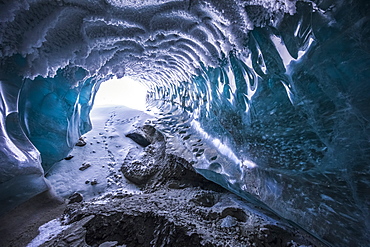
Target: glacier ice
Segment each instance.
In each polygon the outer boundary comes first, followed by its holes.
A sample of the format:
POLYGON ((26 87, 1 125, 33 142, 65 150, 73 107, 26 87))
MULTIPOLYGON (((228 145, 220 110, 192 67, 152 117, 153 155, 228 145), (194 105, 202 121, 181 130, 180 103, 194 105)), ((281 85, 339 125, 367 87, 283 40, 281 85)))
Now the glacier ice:
POLYGON ((22 79, 13 71, 14 67, 21 64, 19 59, 15 58, 7 61, 6 65, 1 67, 0 75, 1 73, 0 86, 1 90, 0 105, 1 116, 0 117, 0 136, 1 140, 0 163, 0 199, 1 203, 0 214, 5 212, 22 202, 48 189, 48 185, 43 176, 43 170, 40 161, 40 153, 29 140, 24 133, 21 127, 19 117, 17 100, 18 94, 22 85, 22 79))
POLYGON ((79 137, 91 129, 91 125, 89 117, 89 113, 92 107, 95 93, 98 89, 100 82, 95 78, 86 78, 86 71, 81 68, 66 68, 62 70, 58 70, 56 75, 52 78, 43 78, 39 76, 34 79, 25 79, 21 91, 20 91, 18 104, 20 108, 19 113, 22 119, 22 126, 25 133, 40 152, 43 163, 44 170, 48 170, 51 165, 67 156, 68 152, 72 149, 79 137), (70 80, 74 82, 71 86, 70 80))
POLYGON ((33 1, 0 1, 0 100, 1 118, 0 185, 1 213, 49 187, 43 175, 54 163, 66 156, 80 135, 91 129, 89 114, 100 83, 114 76, 119 78, 127 75, 147 85, 149 92, 147 98, 148 104, 173 115, 163 122, 164 129, 178 119, 177 126, 188 124, 187 134, 183 136, 184 145, 191 147, 198 137, 203 139, 208 149, 195 146, 194 165, 198 172, 238 194, 263 205, 304 228, 328 244, 338 246, 365 246, 370 236, 370 173, 369 169, 370 151, 370 83, 369 11, 370 5, 367 1, 341 0, 334 3, 324 0, 283 0, 219 1, 215 0, 195 1, 162 0, 158 1, 83 0, 33 1))

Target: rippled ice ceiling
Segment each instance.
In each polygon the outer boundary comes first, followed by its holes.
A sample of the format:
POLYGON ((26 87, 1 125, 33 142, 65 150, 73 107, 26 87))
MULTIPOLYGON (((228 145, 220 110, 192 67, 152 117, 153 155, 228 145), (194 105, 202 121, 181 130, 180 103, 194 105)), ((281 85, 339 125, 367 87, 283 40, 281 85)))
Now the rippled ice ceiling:
POLYGON ((370 237, 370 125, 370 42, 369 2, 356 1, 298 0, 221 0, 188 1, 152 0, 143 1, 127 0, 26 0, 12 1, 2 0, 0 4, 0 81, 1 139, 0 162, 0 187, 1 213, 48 188, 42 174, 56 161, 66 156, 80 135, 90 130, 89 112, 100 83, 112 76, 122 77, 128 75, 146 84, 150 90, 147 103, 173 115, 167 122, 185 118, 189 134, 183 137, 190 148, 193 136, 202 137, 210 148, 194 155, 194 167, 203 175, 240 195, 270 208, 282 216, 301 226, 331 246, 366 246, 370 237), (219 158, 211 155, 217 151, 219 158))

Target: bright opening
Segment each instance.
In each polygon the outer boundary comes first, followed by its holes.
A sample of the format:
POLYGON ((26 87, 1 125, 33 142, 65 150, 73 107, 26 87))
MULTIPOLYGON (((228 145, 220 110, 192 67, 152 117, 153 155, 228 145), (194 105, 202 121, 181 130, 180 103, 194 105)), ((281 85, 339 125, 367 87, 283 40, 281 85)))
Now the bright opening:
POLYGON ((120 79, 115 78, 104 82, 101 84, 94 101, 95 106, 113 106, 123 105, 130 108, 144 111, 146 108, 146 100, 147 88, 140 83, 128 77, 124 77, 120 79))

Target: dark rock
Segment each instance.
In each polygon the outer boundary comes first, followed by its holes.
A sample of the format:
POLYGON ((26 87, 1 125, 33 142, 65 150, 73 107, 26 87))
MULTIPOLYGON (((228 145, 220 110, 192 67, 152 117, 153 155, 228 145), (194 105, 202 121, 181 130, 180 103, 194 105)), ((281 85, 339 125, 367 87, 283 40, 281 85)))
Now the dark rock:
POLYGON ((148 140, 142 135, 138 133, 130 133, 125 136, 131 139, 138 144, 143 147, 146 147, 151 144, 149 140, 148 140))
POLYGON ((241 209, 239 208, 227 207, 222 211, 221 216, 223 218, 229 216, 231 216, 235 218, 239 221, 242 222, 246 222, 248 218, 247 214, 241 209))
POLYGON ((182 189, 186 187, 185 185, 180 183, 177 181, 172 181, 168 183, 168 188, 173 189, 182 189))
POLYGON ((78 203, 83 201, 83 196, 81 194, 76 192, 77 193, 75 193, 68 198, 69 200, 68 204, 74 203, 78 203))
POLYGON ((95 185, 99 183, 97 181, 95 178, 92 182, 91 180, 91 185, 95 185))
POLYGON ((187 232, 187 229, 180 225, 171 222, 167 217, 153 214, 151 213, 140 213, 136 215, 119 214, 108 217, 97 216, 95 220, 91 220, 86 226, 87 230, 86 237, 86 244, 93 245, 101 242, 101 239, 108 240, 113 236, 118 235, 120 240, 119 242, 127 245, 128 246, 181 246, 186 247, 203 246, 201 243, 202 239, 197 233, 187 232), (103 222, 116 222, 120 222, 120 228, 117 227, 112 224, 112 230, 108 227, 102 227, 97 231, 93 229, 103 222))
POLYGON ((78 142, 74 145, 79 146, 81 147, 86 145, 86 144, 85 140, 81 137, 80 137, 78 142))
POLYGON ((140 131, 140 135, 144 138, 143 134, 148 136, 146 137, 150 137, 150 142, 148 139, 144 139, 151 143, 142 152, 140 149, 134 148, 130 149, 121 167, 121 171, 126 179, 138 185, 142 185, 147 184, 150 179, 161 170, 162 165, 164 161, 166 145, 164 135, 151 126, 147 125, 137 129, 135 133, 130 134, 138 134, 140 131))
POLYGON ((72 155, 69 155, 63 159, 67 160, 71 160, 74 156, 72 155))
POLYGON ((150 125, 144 125, 130 133, 126 134, 126 136, 134 141, 138 144, 143 147, 146 147, 152 144, 159 142, 164 142, 165 139, 163 134, 154 127, 150 125))
POLYGON ((79 169, 79 170, 83 171, 92 166, 91 165, 90 163, 83 163, 79 169))
POLYGON ((138 185, 142 185, 148 182, 148 180, 158 172, 160 168, 159 163, 161 159, 158 155, 161 151, 156 152, 157 155, 148 155, 154 152, 155 147, 149 146, 145 152, 141 154, 140 150, 134 148, 130 149, 121 167, 121 171, 125 177, 125 178, 134 183, 138 185))
MULTIPOLYGON (((162 133, 156 130, 153 126, 146 125, 138 129, 144 133, 146 133, 151 139, 152 143, 143 150, 135 148, 130 149, 121 167, 121 171, 126 179, 138 185, 143 186, 147 189, 155 190, 159 186, 167 184, 168 188, 178 189, 186 187, 190 184, 202 187, 207 186, 212 186, 215 184, 206 180, 200 175, 196 173, 191 164, 187 160, 172 154, 166 154, 166 141, 162 133)), ((215 189, 221 189, 217 185, 215 189)))
POLYGON ((195 203, 196 205, 206 207, 212 207, 217 201, 215 197, 214 193, 210 192, 206 192, 204 193, 199 193, 194 196, 194 197, 191 201, 195 203))
POLYGON ((207 180, 202 176, 200 174, 196 173, 190 162, 184 159, 173 154, 165 154, 165 157, 161 160, 160 165, 161 163, 160 169, 147 184, 146 187, 148 189, 154 189, 159 186, 167 184, 168 187, 174 189, 187 187, 192 186, 196 186, 205 189, 209 189, 217 191, 224 191, 224 189, 214 183, 207 180), (178 186, 175 185, 178 184, 178 186))
POLYGON ((158 167, 153 164, 153 163, 149 164, 145 164, 140 161, 136 160, 132 162, 127 166, 122 166, 121 170, 125 177, 126 178, 130 181, 138 185, 141 185, 147 183, 150 178, 158 171, 158 167))

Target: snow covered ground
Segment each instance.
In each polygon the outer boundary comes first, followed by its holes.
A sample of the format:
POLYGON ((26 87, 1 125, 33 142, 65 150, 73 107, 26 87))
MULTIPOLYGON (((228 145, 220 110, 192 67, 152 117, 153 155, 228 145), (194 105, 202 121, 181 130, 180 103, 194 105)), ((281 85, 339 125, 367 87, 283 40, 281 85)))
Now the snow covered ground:
POLYGON ((92 130, 84 135, 83 138, 86 143, 86 146, 77 146, 72 150, 70 154, 73 158, 69 160, 63 160, 55 164, 46 175, 57 195, 67 198, 76 192, 81 193, 86 200, 105 192, 120 189, 135 193, 139 192, 138 188, 124 178, 119 170, 130 148, 135 147, 142 149, 140 146, 124 135, 137 127, 142 125, 149 119, 154 118, 143 111, 136 110, 122 106, 96 106, 91 113, 91 118, 93 126, 92 130))

